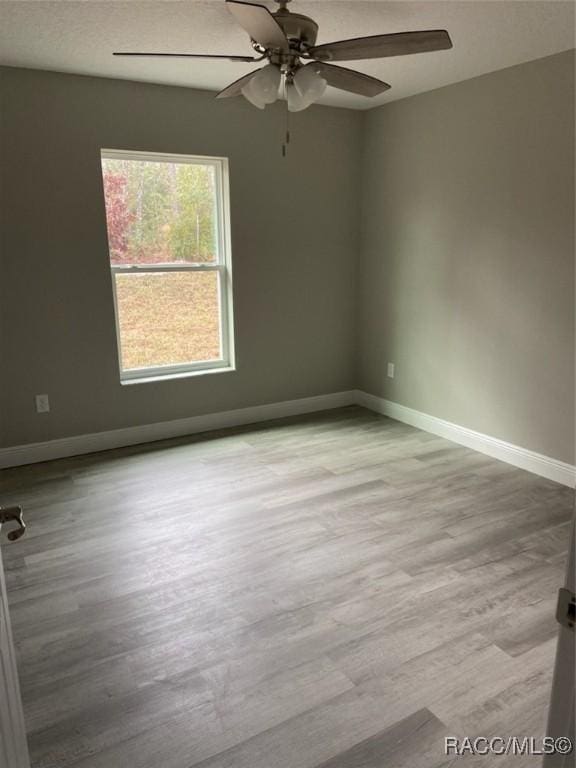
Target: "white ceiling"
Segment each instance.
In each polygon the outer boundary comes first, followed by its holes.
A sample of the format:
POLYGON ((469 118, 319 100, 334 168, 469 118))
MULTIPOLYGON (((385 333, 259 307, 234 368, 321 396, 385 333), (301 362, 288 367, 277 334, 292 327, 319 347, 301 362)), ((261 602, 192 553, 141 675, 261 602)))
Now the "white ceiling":
MULTIPOLYGON (((195 60, 122 59, 111 56, 113 50, 150 50, 251 55, 252 51, 247 35, 234 21, 222 0, 202 0, 142 2, 138 0, 97 2, 90 0, 1 0, 0 5, 0 64, 192 87, 217 91, 255 67, 249 64, 195 60)), ((367 99, 329 88, 321 102, 360 110, 575 47, 575 3, 562 0, 401 0, 377 0, 369 2, 362 0, 293 0, 290 10, 312 16, 320 25, 318 43, 359 36, 410 30, 447 28, 455 45, 452 50, 372 61, 343 63, 391 83, 392 90, 375 99, 367 99)), ((272 1, 266 4, 273 11, 276 6, 272 1)))

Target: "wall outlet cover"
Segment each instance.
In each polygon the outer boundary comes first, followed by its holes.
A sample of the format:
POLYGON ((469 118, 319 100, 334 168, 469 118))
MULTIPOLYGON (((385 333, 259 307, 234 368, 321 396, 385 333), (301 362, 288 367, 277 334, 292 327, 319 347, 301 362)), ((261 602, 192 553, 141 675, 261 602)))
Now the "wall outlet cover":
POLYGON ((48 394, 41 394, 35 396, 36 408, 37 413, 46 413, 50 411, 49 397, 48 394))

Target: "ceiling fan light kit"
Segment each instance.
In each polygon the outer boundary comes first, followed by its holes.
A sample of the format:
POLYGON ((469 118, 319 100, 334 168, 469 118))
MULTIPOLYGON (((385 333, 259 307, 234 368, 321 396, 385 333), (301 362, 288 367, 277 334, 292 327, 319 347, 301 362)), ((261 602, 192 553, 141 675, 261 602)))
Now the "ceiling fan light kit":
POLYGON ((327 87, 327 82, 316 70, 313 64, 298 68, 293 76, 293 83, 303 100, 309 105, 320 99, 327 87))
POLYGON ((363 60, 451 49, 452 43, 447 30, 427 30, 385 34, 338 41, 317 46, 318 24, 310 17, 289 11, 287 7, 290 0, 275 0, 281 7, 273 14, 263 5, 237 0, 226 0, 226 5, 235 19, 249 35, 256 56, 174 53, 115 52, 119 56, 145 56, 217 59, 241 62, 258 62, 266 60, 266 65, 238 79, 217 94, 217 98, 227 98, 242 95, 259 110, 277 100, 283 76, 289 111, 301 111, 317 101, 323 94, 327 85, 370 98, 389 90, 390 85, 378 79, 357 71, 334 65, 333 61, 363 60))
POLYGON ((279 67, 273 64, 269 64, 256 72, 254 76, 250 78, 243 87, 241 92, 247 100, 259 109, 264 109, 267 104, 270 104, 277 100, 282 75, 279 67))
POLYGON ((302 111, 310 105, 301 95, 293 83, 286 83, 286 94, 288 110, 291 112, 297 112, 302 111))

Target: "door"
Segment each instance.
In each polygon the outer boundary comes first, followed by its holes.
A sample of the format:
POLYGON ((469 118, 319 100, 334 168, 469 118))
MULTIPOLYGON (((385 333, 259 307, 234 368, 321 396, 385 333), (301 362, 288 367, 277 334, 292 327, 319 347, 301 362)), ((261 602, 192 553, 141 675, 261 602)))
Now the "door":
POLYGON ((575 737, 575 688, 576 684, 575 671, 575 650, 574 607, 573 600, 576 589, 575 566, 575 535, 576 521, 572 526, 570 546, 565 584, 558 603, 558 611, 559 631, 548 724, 547 735, 556 739, 569 739, 574 748, 569 754, 559 752, 553 755, 547 755, 544 759, 544 768, 568 768, 575 765, 574 743, 575 737), (572 607, 569 606, 572 599, 572 607))
MULTIPOLYGON (((0 768, 30 768, 30 764, 26 736, 14 650, 12 638, 2 558, 2 548, 0 545, 0 768)), ((0 538, 14 543, 25 531, 20 507, 0 508, 0 534, 2 534, 2 524, 6 522, 6 528, 11 527, 14 521, 18 527, 0 538)), ((18 546, 7 542, 7 546, 18 546)))

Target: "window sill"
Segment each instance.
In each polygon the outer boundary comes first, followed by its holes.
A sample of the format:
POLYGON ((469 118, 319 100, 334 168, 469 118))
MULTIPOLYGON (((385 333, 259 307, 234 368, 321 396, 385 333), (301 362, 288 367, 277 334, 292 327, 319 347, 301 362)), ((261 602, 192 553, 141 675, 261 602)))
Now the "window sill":
POLYGON ((149 383, 155 383, 179 379, 202 376, 212 374, 236 372, 236 366, 226 366, 224 367, 217 367, 209 369, 197 370, 193 370, 175 373, 170 373, 158 375, 144 376, 136 378, 124 379, 119 380, 122 386, 129 385, 133 385, 149 383))

